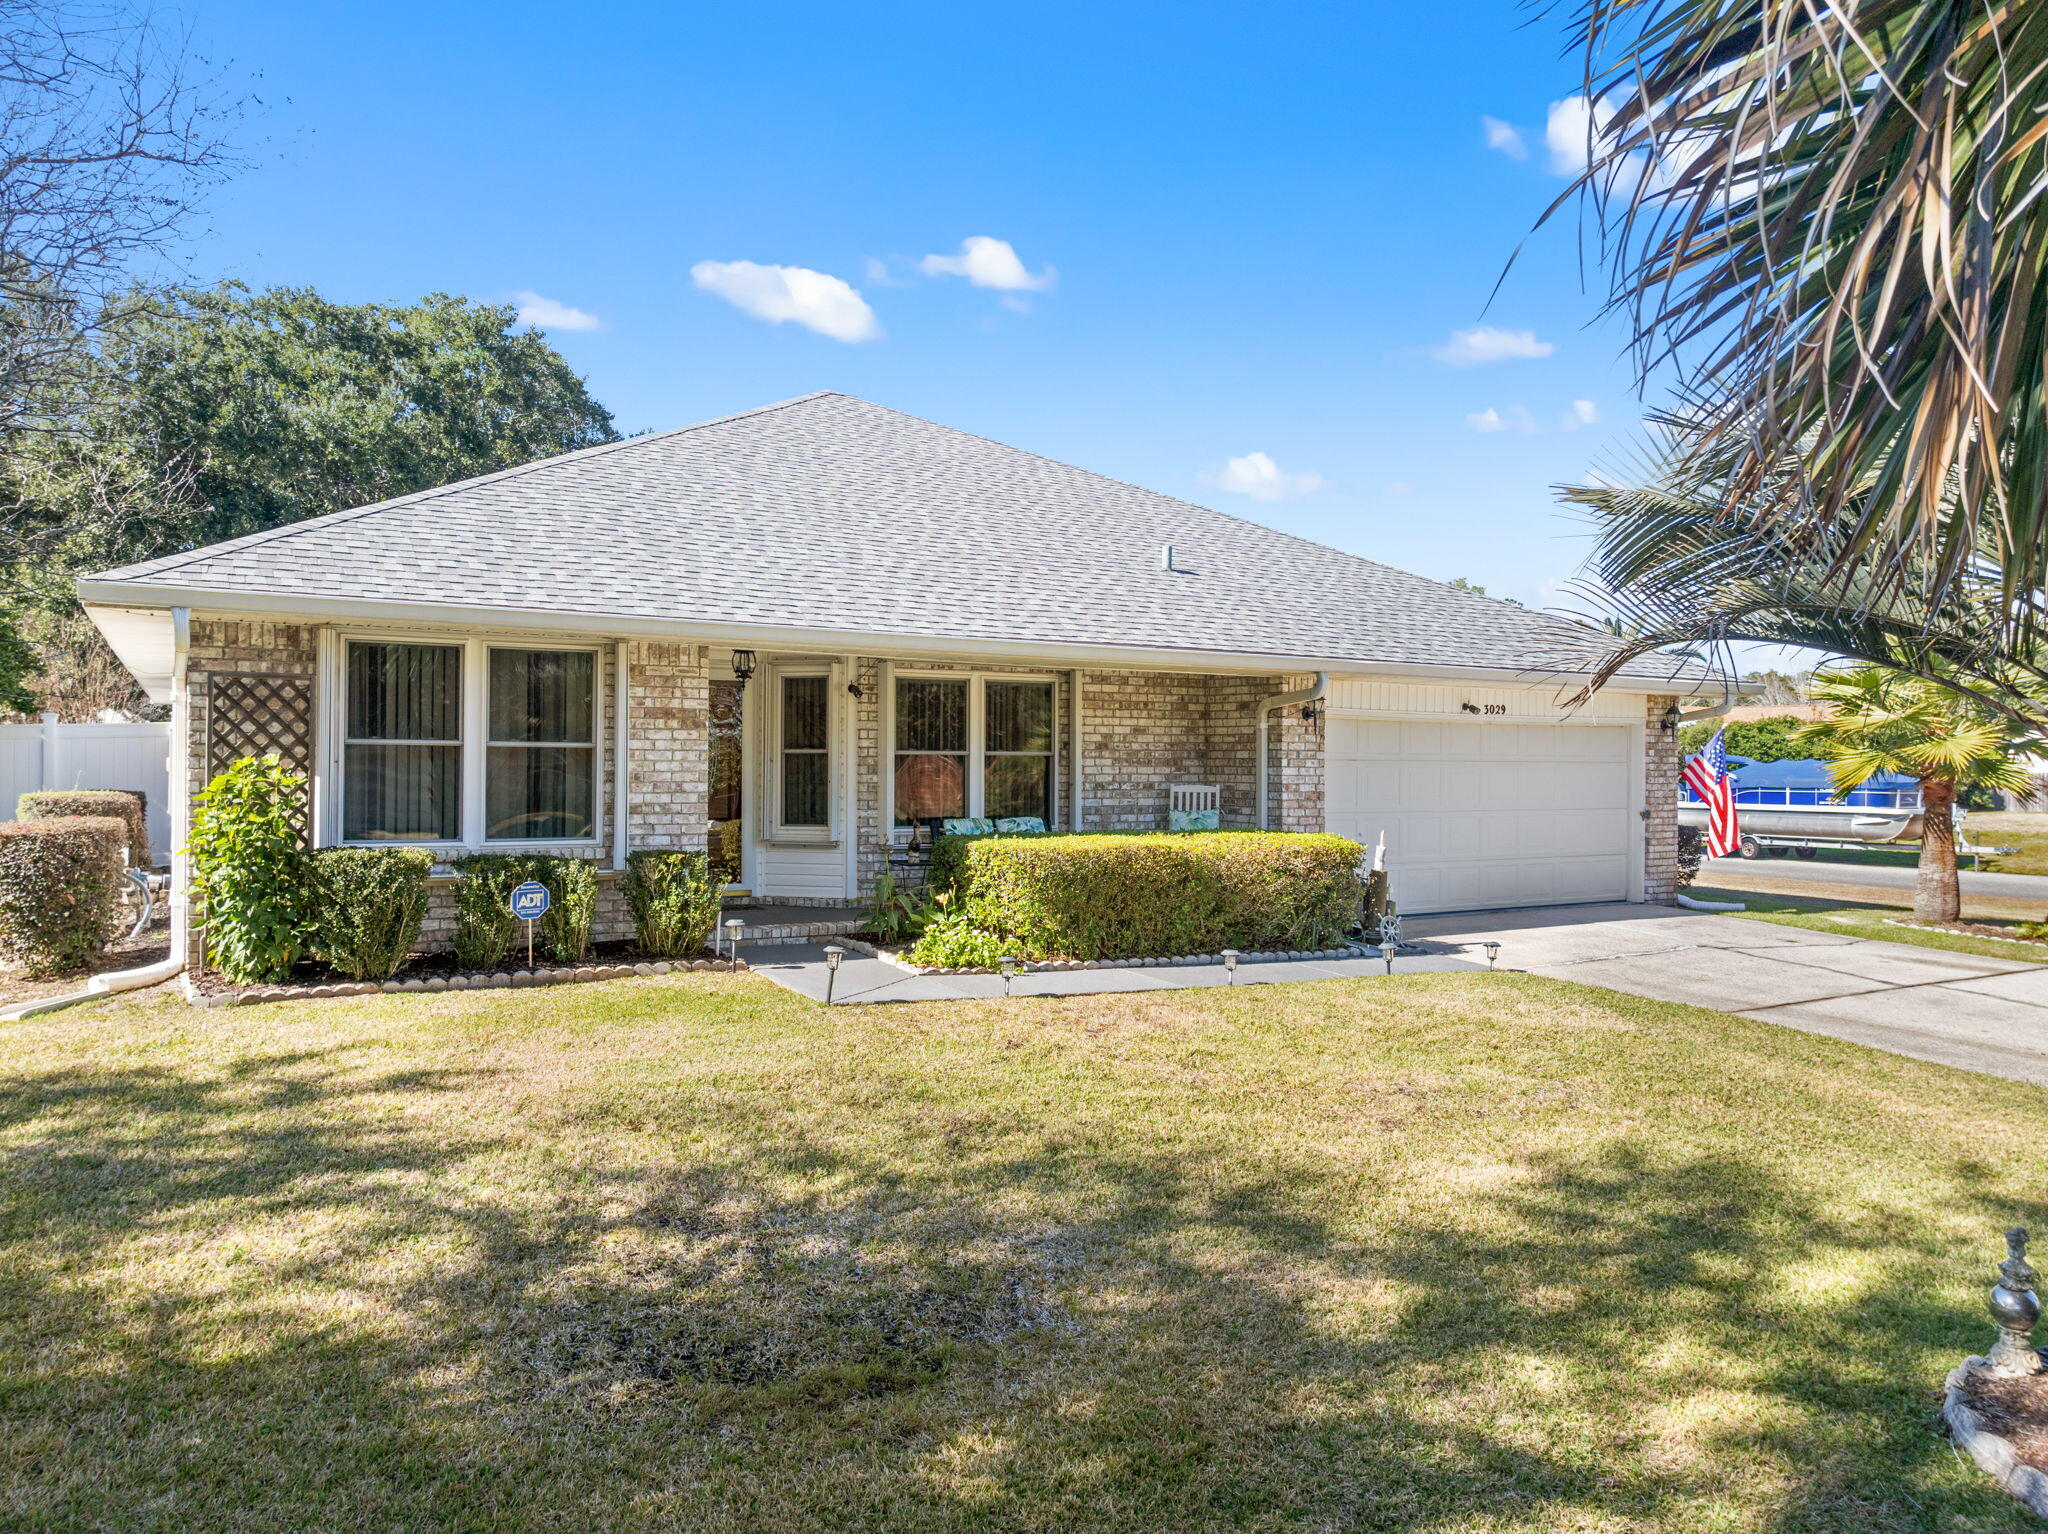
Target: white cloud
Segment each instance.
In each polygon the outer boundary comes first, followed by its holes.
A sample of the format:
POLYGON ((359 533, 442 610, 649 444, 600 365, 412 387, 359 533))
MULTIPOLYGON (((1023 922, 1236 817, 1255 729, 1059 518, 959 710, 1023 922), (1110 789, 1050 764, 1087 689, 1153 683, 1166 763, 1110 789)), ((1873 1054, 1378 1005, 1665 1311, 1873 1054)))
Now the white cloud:
POLYGON ((1585 399, 1575 399, 1568 410, 1560 415, 1560 425, 1566 432, 1598 424, 1601 418, 1597 405, 1593 401, 1585 399))
POLYGON ((1589 151, 1615 113, 1613 107, 1604 102, 1595 104, 1582 94, 1549 104, 1545 129, 1545 141, 1551 168, 1557 174, 1576 177, 1584 172, 1588 165, 1589 151))
POLYGON ((1448 342, 1433 349, 1430 354, 1435 360, 1451 366, 1466 367, 1506 360, 1540 358, 1550 356, 1556 349, 1554 343, 1538 340, 1532 330, 1513 331, 1482 325, 1454 332, 1448 342))
POLYGON ((1415 487, 1412 483, 1398 480, 1389 482, 1382 487, 1382 493, 1391 496, 1404 496, 1412 493, 1415 487))
POLYGON ((873 311, 858 291, 836 276, 801 267, 760 264, 748 261, 717 262, 703 261, 690 268, 695 286, 722 298, 749 315, 777 324, 790 320, 823 335, 849 343, 876 338, 882 333, 873 311))
POLYGON ((1263 452, 1253 452, 1242 456, 1229 458, 1218 481, 1222 489, 1263 501, 1276 501, 1309 495, 1326 488, 1328 483, 1321 475, 1312 472, 1292 473, 1282 470, 1269 455, 1263 452))
POLYGON ((1004 308, 1020 314, 1028 314, 1033 312, 1033 306, 1030 301, 1015 295, 1006 293, 1001 296, 998 301, 1004 308))
POLYGON ((1466 414, 1465 419, 1468 428, 1481 433, 1507 433, 1534 434, 1537 430, 1533 415, 1525 406, 1514 404, 1502 409, 1489 407, 1482 411, 1466 414))
POLYGON ((1482 124, 1487 145, 1514 160, 1526 160, 1529 152, 1522 133, 1511 123, 1489 116, 1482 116, 1482 124))
POLYGON ((517 305, 516 323, 558 331, 593 331, 605 328, 604 322, 592 314, 529 290, 522 290, 512 295, 517 305))
POLYGON ((1035 276, 1029 272, 1008 242, 986 236, 974 236, 964 239, 958 256, 927 255, 919 263, 919 269, 928 276, 951 275, 966 277, 973 286, 1014 291, 1039 291, 1050 287, 1056 276, 1056 270, 1049 266, 1035 276))

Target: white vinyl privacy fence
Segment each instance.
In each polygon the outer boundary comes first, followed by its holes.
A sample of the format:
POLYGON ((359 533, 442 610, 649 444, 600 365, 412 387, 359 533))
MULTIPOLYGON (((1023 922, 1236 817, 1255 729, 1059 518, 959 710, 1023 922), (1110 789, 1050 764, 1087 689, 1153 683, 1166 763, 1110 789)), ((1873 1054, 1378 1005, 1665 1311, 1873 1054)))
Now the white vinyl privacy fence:
POLYGON ((147 822, 153 863, 168 863, 170 853, 169 796, 169 723, 60 724, 54 715, 45 715, 39 723, 0 724, 0 819, 13 819, 20 794, 40 790, 97 789, 141 790, 147 797, 147 822))

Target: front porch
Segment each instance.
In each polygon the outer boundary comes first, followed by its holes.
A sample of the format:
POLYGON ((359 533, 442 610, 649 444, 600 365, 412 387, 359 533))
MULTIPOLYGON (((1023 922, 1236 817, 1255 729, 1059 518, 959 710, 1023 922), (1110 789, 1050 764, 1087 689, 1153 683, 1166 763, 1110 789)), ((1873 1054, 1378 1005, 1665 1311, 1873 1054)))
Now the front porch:
MULTIPOLYGON (((885 869, 903 883, 922 879, 931 838, 951 820, 1004 819, 1061 830, 1167 830, 1171 785, 1210 790, 1221 828, 1323 829, 1322 720, 1273 700, 1312 681, 1309 676, 1010 665, 955 658, 842 654, 424 625, 371 629, 198 615, 192 619, 183 728, 192 793, 238 756, 271 749, 310 779, 316 845, 423 845, 445 862, 477 852, 546 851, 595 860, 603 871, 596 936, 623 936, 631 926, 615 880, 632 850, 707 850, 724 874, 755 941, 837 936, 885 869)), ((437 889, 426 936, 437 942, 453 927, 452 895, 437 889)))

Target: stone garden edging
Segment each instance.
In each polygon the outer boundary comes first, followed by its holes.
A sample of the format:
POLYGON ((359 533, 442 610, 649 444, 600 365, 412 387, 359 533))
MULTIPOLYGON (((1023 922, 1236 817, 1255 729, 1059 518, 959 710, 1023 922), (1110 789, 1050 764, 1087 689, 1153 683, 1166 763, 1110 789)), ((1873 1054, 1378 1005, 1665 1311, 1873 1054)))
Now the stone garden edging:
POLYGON ((208 994, 197 991, 188 975, 184 983, 187 1000, 200 1007, 224 1007, 281 1001, 389 994, 438 993, 564 985, 692 972, 746 973, 751 967, 745 959, 654 960, 628 964, 588 965, 464 974, 419 979, 268 986, 208 994))
POLYGON ((1988 1363, 1984 1357, 1971 1357, 1947 1376, 1943 1417, 1956 1444, 2002 1488, 2041 1517, 2048 1517, 2048 1475, 2022 1462, 2009 1439, 1985 1426, 1981 1416, 1965 1398, 1964 1382, 1972 1372, 1988 1363))
MULTIPOLYGON (((1225 959, 1219 954, 1107 960, 1020 960, 1018 974, 1110 969, 1223 965, 1225 959)), ((917 976, 991 975, 1000 971, 982 966, 957 968, 919 965, 854 936, 840 936, 832 941, 917 976)), ((1240 953, 1238 962, 1242 964, 1378 957, 1378 947, 1364 944, 1349 944, 1317 951, 1269 951, 1240 953)))

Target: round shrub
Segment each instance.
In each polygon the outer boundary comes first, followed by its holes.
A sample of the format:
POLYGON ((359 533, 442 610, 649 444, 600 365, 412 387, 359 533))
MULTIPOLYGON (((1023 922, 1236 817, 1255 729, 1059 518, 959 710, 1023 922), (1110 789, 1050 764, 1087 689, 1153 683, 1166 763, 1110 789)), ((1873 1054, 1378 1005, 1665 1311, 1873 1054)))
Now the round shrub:
POLYGON ((129 833, 124 821, 115 818, 73 816, 0 823, 0 956, 35 978, 82 969, 103 950, 117 929, 123 868, 121 850, 129 833))
POLYGON ((457 928, 452 945, 457 964, 466 969, 494 968, 520 939, 524 923, 510 914, 510 891, 529 880, 542 884, 550 892, 550 908, 539 924, 537 950, 555 962, 573 963, 588 955, 597 894, 596 865, 588 859, 546 854, 476 854, 454 860, 451 866, 462 877, 456 888, 457 928))
POLYGON ((124 840, 132 865, 145 868, 152 866, 146 820, 146 794, 140 790, 46 790, 23 793, 18 800, 17 813, 21 821, 80 816, 107 816, 122 820, 128 828, 124 840))
POLYGON ((721 881, 714 876, 710 859, 704 852, 644 850, 630 853, 620 887, 634 920, 639 946, 647 954, 668 957, 693 954, 705 949, 721 913, 721 881))
POLYGON ((310 861, 307 891, 311 925, 307 941, 312 952, 339 973, 358 981, 387 979, 403 964, 417 942, 428 903, 427 881, 434 861, 430 852, 415 848, 335 848, 318 851, 310 861))

